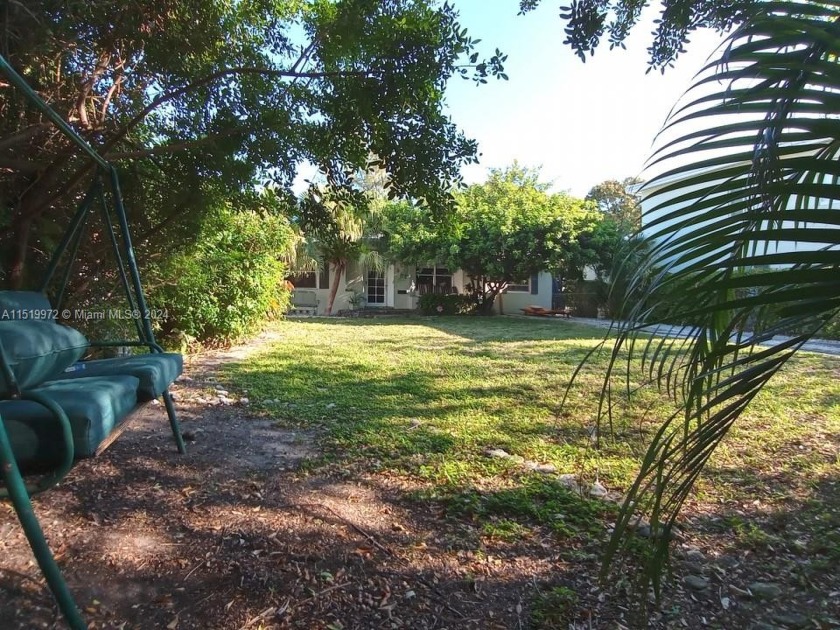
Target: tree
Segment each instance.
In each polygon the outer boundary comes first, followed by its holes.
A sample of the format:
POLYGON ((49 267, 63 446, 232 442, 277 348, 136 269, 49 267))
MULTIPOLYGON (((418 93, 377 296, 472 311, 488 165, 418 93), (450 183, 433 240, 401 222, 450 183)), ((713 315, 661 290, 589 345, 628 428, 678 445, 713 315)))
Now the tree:
POLYGON ((412 263, 443 262, 451 269, 461 269, 473 280, 473 290, 479 299, 481 312, 490 313, 497 297, 512 283, 526 279, 539 272, 584 264, 578 240, 580 234, 593 228, 598 217, 588 204, 563 193, 553 194, 546 192, 549 185, 539 181, 539 171, 523 168, 515 164, 506 170, 492 170, 487 183, 472 186, 456 194, 456 211, 450 219, 433 223, 407 204, 391 207, 388 222, 390 250, 395 257, 412 263))
MULTIPOLYGON (((653 34, 654 38, 648 49, 651 68, 664 69, 672 64, 687 43, 692 32, 700 28, 713 28, 719 31, 726 31, 743 22, 756 5, 764 5, 764 1, 754 0, 673 0, 662 4, 660 16, 653 34)), ((610 49, 624 46, 624 41, 638 21, 642 11, 648 4, 630 0, 573 0, 568 6, 565 2, 560 8, 560 18, 566 22, 564 43, 570 46, 582 61, 594 53, 604 35, 608 36, 610 49)), ((534 11, 544 0, 520 0, 520 14, 534 11)))
POLYGON ((614 220, 622 231, 628 235, 637 231, 641 228, 641 213, 640 198, 638 194, 638 189, 642 183, 642 179, 630 177, 620 182, 616 180, 607 180, 592 187, 585 197, 586 200, 593 201, 597 204, 599 210, 614 220))
MULTIPOLYGON (((503 74, 501 52, 483 61, 453 8, 424 0, 242 0, 139 0, 129 3, 110 0, 8 2, 3 12, 2 49, 12 65, 81 135, 120 166, 129 213, 162 256, 197 235, 205 209, 223 203, 235 204, 258 184, 270 185, 288 197, 300 163, 316 164, 334 189, 349 187, 349 175, 374 153, 390 176, 393 195, 410 195, 438 208, 450 204, 449 185, 458 178, 461 164, 475 160, 476 148, 442 112, 445 81, 459 75, 479 81, 503 74)), ((0 94, 0 166, 7 175, 0 184, 3 216, 0 240, 8 284, 16 287, 37 274, 68 216, 93 173, 94 164, 67 142, 21 95, 7 87, 0 94)), ((96 261, 95 245, 86 246, 82 257, 96 261)))
POLYGON ((373 227, 378 225, 378 208, 368 191, 363 188, 355 198, 356 204, 349 204, 343 198, 334 199, 329 188, 322 190, 313 187, 301 201, 303 248, 297 265, 298 269, 324 268, 334 273, 324 314, 331 315, 338 289, 350 263, 355 262, 368 269, 381 270, 384 264, 381 254, 373 245, 377 230, 373 227))
MULTIPOLYGON (((643 360, 645 382, 668 392, 675 404, 674 414, 665 419, 652 440, 636 480, 628 492, 606 558, 612 559, 640 511, 652 519, 645 573, 659 594, 661 575, 677 514, 711 455, 750 402, 798 350, 840 312, 840 222, 837 165, 840 160, 840 119, 835 115, 840 84, 840 3, 791 3, 763 1, 729 37, 724 54, 710 63, 665 126, 666 140, 652 159, 662 170, 648 185, 649 221, 629 278, 625 299, 629 322, 619 330, 602 393, 603 409, 612 409, 613 378, 631 379, 616 359, 623 350, 643 360), (689 339, 674 345, 640 338, 646 325, 676 322, 682 323, 689 339), (791 340, 767 348, 760 346, 784 331, 791 340)), ((633 364, 622 356, 621 365, 633 364)))

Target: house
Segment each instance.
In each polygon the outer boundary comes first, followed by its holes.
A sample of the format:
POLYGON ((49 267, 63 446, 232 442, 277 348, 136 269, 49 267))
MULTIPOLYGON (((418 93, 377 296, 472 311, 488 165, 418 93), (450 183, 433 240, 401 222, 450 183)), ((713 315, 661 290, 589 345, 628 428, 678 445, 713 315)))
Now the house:
MULTIPOLYGON (((668 244, 695 234, 699 236, 697 245, 703 245, 702 233, 713 229, 720 232, 720 217, 706 209, 691 210, 694 201, 714 199, 729 190, 724 184, 729 180, 729 173, 722 170, 720 179, 695 183, 699 170, 689 170, 675 175, 658 177, 640 187, 642 215, 641 234, 651 242, 659 244, 660 248, 656 253, 656 265, 669 265, 672 271, 678 271, 684 267, 668 244), (678 216, 663 220, 675 211, 682 211, 678 216), (685 223, 678 229, 673 229, 681 222, 685 223), (719 184, 723 191, 716 190, 719 184)), ((743 217, 741 225, 729 225, 730 239, 719 246, 717 261, 713 257, 715 251, 706 251, 704 255, 708 265, 730 257, 734 243, 741 243, 751 256, 777 257, 782 267, 790 265, 783 257, 791 252, 815 251, 837 248, 837 243, 832 237, 834 224, 812 222, 776 221, 765 220, 760 224, 749 221, 742 211, 731 214, 732 218, 743 217), (809 229, 808 240, 795 240, 786 230, 797 230, 800 234, 809 229), (774 231, 780 238, 766 239, 768 231, 774 231)), ((832 199, 797 198, 791 197, 788 207, 794 209, 801 205, 813 210, 828 211, 837 205, 832 199)), ((689 250, 686 255, 691 259, 694 254, 689 250)), ((735 165, 745 166, 748 162, 741 162, 735 165)))
MULTIPOLYGON (((451 272, 446 268, 438 266, 421 267, 408 265, 390 264, 382 271, 367 270, 351 263, 336 294, 332 314, 361 305, 370 308, 390 308, 402 310, 418 310, 420 296, 429 293, 463 293, 470 280, 461 269, 451 272)), ((552 308, 553 284, 552 274, 541 272, 516 284, 511 284, 504 293, 495 300, 494 309, 498 313, 500 306, 504 313, 519 313, 522 308, 532 305, 552 308)), ((334 271, 305 272, 290 279, 296 289, 315 292, 318 299, 317 313, 321 315, 325 313, 331 286, 335 279, 334 271)))

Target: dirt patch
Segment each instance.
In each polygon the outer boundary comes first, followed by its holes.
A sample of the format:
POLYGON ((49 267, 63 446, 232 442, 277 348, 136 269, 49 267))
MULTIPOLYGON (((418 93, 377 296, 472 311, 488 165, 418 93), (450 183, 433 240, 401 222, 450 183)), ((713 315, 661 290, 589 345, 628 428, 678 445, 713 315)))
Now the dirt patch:
MULTIPOLYGON (((215 372, 226 361, 243 359, 268 338, 261 337, 247 346, 191 358, 173 392, 188 444, 188 455, 176 454, 162 406, 150 406, 132 422, 131 428, 101 457, 79 463, 59 487, 33 500, 51 547, 91 628, 399 628, 514 628, 522 612, 520 591, 533 579, 533 571, 513 565, 503 573, 492 571, 501 588, 492 595, 485 576, 494 561, 483 558, 473 570, 448 542, 458 537, 441 531, 435 518, 415 514, 416 506, 405 502, 401 488, 389 487, 388 480, 352 478, 338 469, 311 476, 300 465, 318 455, 316 433, 282 428, 252 413, 242 392, 227 391, 215 372)), ((64 627, 11 508, 5 503, 0 504, 0 629, 64 627)))

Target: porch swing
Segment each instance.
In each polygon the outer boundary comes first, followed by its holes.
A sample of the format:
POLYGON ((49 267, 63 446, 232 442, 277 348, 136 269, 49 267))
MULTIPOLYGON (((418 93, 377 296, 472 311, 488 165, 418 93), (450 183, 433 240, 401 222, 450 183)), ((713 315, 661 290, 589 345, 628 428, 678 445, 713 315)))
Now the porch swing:
POLYGON ((0 498, 9 498, 41 570, 69 626, 75 630, 87 627, 46 541, 30 500, 32 494, 43 492, 61 481, 77 460, 95 456, 109 446, 127 425, 127 420, 149 402, 162 397, 179 454, 186 452, 169 388, 184 368, 181 354, 165 352, 155 341, 150 314, 143 292, 116 169, 99 154, 29 87, 25 80, 0 55, 0 70, 66 137, 96 163, 96 174, 50 261, 45 276, 36 291, 0 291, 0 468, 4 485, 0 487, 0 498), (137 339, 88 342, 83 334, 58 321, 75 262, 90 219, 97 204, 101 212, 101 226, 108 239, 128 307, 120 312, 133 321, 137 339), (80 361, 91 347, 145 347, 146 354, 80 361), (53 303, 46 294, 63 264, 59 288, 53 303))

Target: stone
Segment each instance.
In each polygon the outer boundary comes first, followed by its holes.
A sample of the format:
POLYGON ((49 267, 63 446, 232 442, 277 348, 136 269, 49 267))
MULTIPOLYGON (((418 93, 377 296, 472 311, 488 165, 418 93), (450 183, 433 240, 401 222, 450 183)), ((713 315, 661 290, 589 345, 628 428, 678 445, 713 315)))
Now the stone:
POLYGON ((802 614, 794 612, 784 612, 773 615, 773 620, 778 623, 788 628, 804 628, 809 626, 810 622, 809 618, 802 614))
POLYGON ((695 562, 705 562, 706 559, 704 554, 700 550, 696 548, 689 548, 686 552, 685 556, 688 561, 695 562))
POLYGON ((683 580, 686 586, 693 590, 698 591, 706 590, 710 586, 710 582, 708 579, 698 575, 687 575, 683 580))
POLYGON ((248 405, 250 402, 249 398, 245 397, 241 398, 240 398, 239 402, 244 405, 248 405))
POLYGON ((484 454, 489 457, 494 458, 509 458, 511 455, 502 449, 487 449, 484 454))
POLYGON ((330 403, 326 405, 326 409, 332 409, 336 407, 336 403, 330 403))
POLYGON ((558 482, 564 487, 570 490, 579 491, 579 486, 576 475, 572 474, 563 474, 558 477, 558 482))
POLYGON ((781 594, 782 590, 780 586, 776 584, 767 582, 753 582, 748 587, 754 596, 760 599, 773 599, 777 597, 781 594))
POLYGON ((606 496, 608 492, 606 488, 599 482, 594 482, 590 488, 589 492, 590 496, 597 498, 602 498, 606 496))

